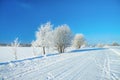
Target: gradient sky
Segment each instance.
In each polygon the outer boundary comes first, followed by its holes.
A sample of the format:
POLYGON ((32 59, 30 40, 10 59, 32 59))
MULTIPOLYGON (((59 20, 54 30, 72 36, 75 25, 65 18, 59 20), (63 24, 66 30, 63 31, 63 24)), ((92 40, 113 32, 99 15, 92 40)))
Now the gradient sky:
POLYGON ((63 24, 68 24, 74 34, 79 33, 80 33, 84 34, 86 39, 91 43, 102 42, 100 43, 105 43, 105 42, 109 43, 115 41, 116 41, 120 42, 120 0, 0 0, 0 43, 9 43, 13 41, 16 37, 19 37, 19 40, 23 43, 30 43, 31 41, 35 39, 35 31, 36 31, 40 24, 45 23, 48 21, 52 21, 50 22, 55 26, 63 24))

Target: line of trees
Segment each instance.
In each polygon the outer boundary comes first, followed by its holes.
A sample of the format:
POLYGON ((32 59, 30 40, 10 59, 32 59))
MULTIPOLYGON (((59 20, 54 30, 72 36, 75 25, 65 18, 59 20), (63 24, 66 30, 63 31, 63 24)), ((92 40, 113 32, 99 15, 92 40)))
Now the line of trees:
POLYGON ((85 41, 84 36, 83 34, 79 34, 75 35, 75 39, 74 37, 71 30, 67 24, 64 24, 59 26, 54 29, 52 27, 54 26, 49 22, 46 23, 41 25, 40 26, 38 29, 35 34, 36 38, 36 40, 32 42, 32 45, 40 47, 42 47, 44 56, 46 53, 46 48, 49 47, 56 47, 56 48, 59 53, 63 53, 65 52, 65 48, 71 45, 75 45, 73 46, 78 49, 79 48, 83 45, 85 41))
MULTIPOLYGON (((40 26, 36 32, 35 34, 36 38, 36 40, 32 41, 31 45, 33 49, 33 53, 35 57, 36 55, 36 53, 35 48, 38 47, 42 47, 43 55, 47 54, 46 53, 46 48, 55 47, 59 53, 64 53, 66 48, 70 46, 72 46, 77 49, 81 48, 81 46, 86 44, 84 35, 83 34, 79 34, 73 35, 71 30, 67 24, 64 24, 59 26, 54 29, 53 30, 53 25, 49 22, 46 23, 41 25, 40 26)), ((19 43, 18 39, 17 37, 11 45, 13 48, 13 53, 16 61, 18 59, 17 56, 17 49, 20 45, 20 41, 19 43)), ((119 46, 119 44, 115 42, 111 45, 114 46, 119 46)), ((99 47, 103 47, 105 45, 100 44, 96 45, 99 47)))
MULTIPOLYGON (((70 46, 72 46, 76 49, 78 49, 82 47, 84 45, 86 45, 86 41, 84 36, 83 34, 79 34, 73 35, 72 31, 71 30, 67 24, 59 25, 57 28, 56 26, 54 30, 53 27, 53 25, 49 22, 46 23, 41 25, 40 26, 36 32, 35 31, 35 35, 36 39, 31 42, 32 43, 27 45, 32 46, 33 50, 34 57, 35 55, 36 57, 36 53, 35 48, 40 47, 42 47, 43 55, 47 54, 46 53, 46 48, 50 48, 50 47, 54 48, 55 47, 59 53, 64 53, 66 48, 70 46)), ((17 37, 11 45, 13 48, 13 53, 15 57, 15 60, 19 59, 17 57, 17 47, 21 46, 20 45, 20 41, 19 43, 18 39, 17 37)), ((120 45, 116 42, 112 43, 112 46, 118 46, 120 45)), ((101 44, 96 45, 99 47, 100 47, 104 46, 101 44)), ((27 44, 23 45, 26 46, 26 45, 27 44)))
MULTIPOLYGON (((82 45, 85 44, 85 39, 83 34, 77 34, 74 36, 71 30, 67 24, 64 24, 59 26, 54 29, 53 30, 53 25, 49 22, 46 23, 41 25, 40 26, 36 32, 35 33, 36 40, 33 40, 31 43, 32 49, 33 47, 33 53, 35 57, 36 55, 36 53, 35 48, 40 47, 42 47, 43 55, 47 54, 46 53, 46 48, 55 47, 59 53, 64 53, 66 48, 72 45, 74 47, 77 49, 81 48, 82 45)), ((16 38, 13 43, 11 43, 12 48, 13 46, 13 53, 15 57, 15 60, 19 59, 17 57, 17 49, 20 45, 20 41, 19 43, 18 38, 16 38)))

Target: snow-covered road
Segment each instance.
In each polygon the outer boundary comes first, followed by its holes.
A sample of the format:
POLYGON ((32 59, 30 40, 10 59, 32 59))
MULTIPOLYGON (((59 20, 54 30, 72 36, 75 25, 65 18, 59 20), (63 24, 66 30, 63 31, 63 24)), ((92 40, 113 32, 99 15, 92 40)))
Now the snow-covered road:
POLYGON ((119 56, 120 51, 116 49, 112 49, 107 48, 109 49, 93 49, 77 50, 66 53, 61 54, 52 56, 45 57, 33 59, 34 60, 26 60, 21 62, 11 63, 4 65, 0 65, 0 75, 1 79, 4 78, 3 80, 120 80, 120 54, 119 56))

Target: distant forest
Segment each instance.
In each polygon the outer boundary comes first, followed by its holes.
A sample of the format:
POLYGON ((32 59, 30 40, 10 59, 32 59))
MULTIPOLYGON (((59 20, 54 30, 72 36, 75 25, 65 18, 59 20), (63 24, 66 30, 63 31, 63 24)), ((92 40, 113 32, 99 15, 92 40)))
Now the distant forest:
MULTIPOLYGON (((20 43, 20 47, 31 47, 31 44, 29 43, 20 43)), ((7 43, 0 43, 0 46, 11 46, 11 44, 7 43)))

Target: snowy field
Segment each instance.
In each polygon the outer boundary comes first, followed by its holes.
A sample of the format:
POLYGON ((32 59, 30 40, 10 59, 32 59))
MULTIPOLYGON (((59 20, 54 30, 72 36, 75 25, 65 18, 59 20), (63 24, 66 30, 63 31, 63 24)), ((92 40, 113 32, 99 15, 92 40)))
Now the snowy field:
MULTIPOLYGON (((15 62, 16 61, 9 62, 5 64, 0 64, 0 80, 120 80, 120 47, 109 47, 107 48, 98 48, 86 49, 74 50, 61 54, 49 55, 45 57, 41 57, 31 58, 15 62)), ((12 52, 13 51, 9 48, 11 51, 4 49, 6 47, 1 47, 0 50, 0 59, 1 61, 5 61, 4 58, 6 59, 10 59, 8 61, 14 58, 9 55, 14 55, 12 54, 8 55, 8 56, 4 56, 5 54, 1 54, 7 52, 5 53, 7 54, 12 52), (1 52, 2 50, 2 53, 1 52)), ((33 57, 32 49, 28 48, 26 48, 26 51, 22 53, 22 49, 21 50, 21 56, 24 55, 24 57, 24 59, 26 54, 26 58, 31 57, 33 57), (28 54, 29 52, 29 56, 27 56, 28 54)), ((22 59, 23 57, 20 58, 20 55, 18 59, 22 59)), ((19 54, 19 51, 18 52, 19 54)))
MULTIPOLYGON (((33 49, 33 47, 18 47, 17 50, 17 54, 18 60, 27 59, 25 58, 30 58, 38 56, 43 56, 42 53, 42 48, 39 47, 38 49, 37 47, 33 49), (33 54, 36 53, 36 55, 33 54)), ((12 47, 0 47, 0 62, 3 62, 14 61, 15 59, 13 52, 14 54, 14 48, 12 47)), ((57 52, 55 50, 46 48, 46 53, 47 53, 52 54, 57 52)), ((47 55, 49 54, 45 54, 47 55)))

